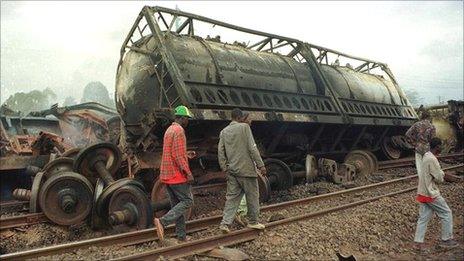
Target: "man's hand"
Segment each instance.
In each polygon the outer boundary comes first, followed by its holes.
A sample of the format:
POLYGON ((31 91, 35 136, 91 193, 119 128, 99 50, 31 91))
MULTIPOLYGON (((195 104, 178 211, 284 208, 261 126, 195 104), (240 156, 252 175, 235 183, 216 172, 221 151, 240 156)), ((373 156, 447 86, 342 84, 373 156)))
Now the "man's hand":
POLYGON ((266 168, 264 167, 266 166, 263 166, 259 168, 260 174, 264 176, 266 176, 267 172, 266 168))
POLYGON ((196 152, 194 151, 187 151, 187 155, 188 159, 192 159, 196 157, 196 152))
POLYGON ((194 182, 194 178, 192 174, 188 174, 187 177, 187 183, 192 184, 194 182))

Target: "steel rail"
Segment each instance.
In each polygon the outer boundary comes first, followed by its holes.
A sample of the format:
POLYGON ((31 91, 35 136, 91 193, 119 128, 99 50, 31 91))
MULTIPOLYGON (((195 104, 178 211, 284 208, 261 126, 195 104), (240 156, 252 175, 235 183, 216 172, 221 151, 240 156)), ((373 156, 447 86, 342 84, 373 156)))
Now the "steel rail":
POLYGON ((34 224, 42 223, 48 221, 47 217, 42 213, 33 213, 29 214, 4 218, 0 219, 0 230, 4 230, 6 229, 24 226, 28 226, 34 224))
MULTIPOLYGON (((156 260, 162 256, 169 259, 174 259, 202 253, 213 249, 220 246, 228 246, 253 240, 258 237, 261 231, 249 228, 238 230, 227 234, 223 234, 210 237, 185 243, 169 247, 160 248, 144 252, 115 259, 113 260, 156 260)), ((293 217, 267 223, 265 228, 271 228, 317 217, 344 210, 372 202, 383 198, 406 193, 416 190, 416 187, 411 187, 406 189, 350 203, 339 206, 308 213, 293 217)))
MULTIPOLYGON (((103 247, 108 246, 120 245, 124 246, 142 243, 152 241, 157 239, 156 233, 154 228, 150 228, 131 232, 108 236, 96 238, 47 247, 2 255, 0 255, 0 259, 5 260, 21 260, 46 256, 54 255, 86 247, 95 246, 103 247)), ((335 196, 348 194, 374 188, 378 188, 414 179, 418 176, 409 176, 392 180, 371 184, 365 186, 343 190, 325 194, 294 200, 261 207, 261 211, 273 211, 297 205, 303 205, 312 202, 324 199, 329 199, 335 196)), ((188 221, 186 225, 188 233, 209 227, 213 224, 218 224, 223 216, 217 215, 206 218, 188 221)), ((173 224, 165 228, 165 234, 173 233, 175 229, 173 224)))
MULTIPOLYGON (((402 158, 397 160, 393 160, 383 161, 379 162, 379 170, 394 168, 410 166, 414 166, 415 162, 415 158, 413 157, 409 157, 407 158, 402 158)), ((459 153, 454 153, 439 155, 437 158, 441 160, 454 158, 461 157, 461 161, 464 157, 464 153, 462 152, 457 152, 459 153)))
MULTIPOLYGON (((59 254, 74 250, 92 246, 102 247, 107 246, 112 246, 116 245, 125 246, 149 242, 157 239, 156 233, 154 228, 147 229, 114 235, 96 238, 47 247, 2 255, 0 255, 0 259, 5 260, 21 260, 53 255, 59 254)), ((334 192, 296 200, 269 205, 261 207, 261 211, 274 211, 297 205, 301 205, 320 200, 333 197, 339 195, 343 195, 370 189, 377 188, 410 180, 417 178, 417 175, 409 176, 350 189, 342 190, 334 192)), ((187 232, 189 233, 200 230, 220 222, 222 216, 218 215, 201 219, 193 220, 187 222, 187 232)), ((443 171, 448 171, 464 167, 464 163, 450 167, 444 168, 443 171)), ((175 227, 171 225, 165 228, 165 234, 174 233, 175 227)))
MULTIPOLYGON (((40 213, 34 213, 4 218, 0 219, 0 230, 10 229, 12 228, 25 226, 32 225, 40 223, 47 222, 48 220, 41 211, 40 213)), ((14 202, 5 202, 1 203, 1 213, 3 213, 5 209, 9 208, 22 207, 28 206, 29 202, 27 201, 16 201, 14 202)), ((210 184, 198 186, 193 188, 195 194, 199 193, 204 190, 216 189, 224 187, 227 184, 223 183, 217 183, 215 184, 210 184)))
POLYGON ((0 203, 0 213, 2 214, 7 212, 16 211, 20 211, 26 209, 29 205, 29 201, 25 201, 9 200, 10 201, 5 201, 0 203))

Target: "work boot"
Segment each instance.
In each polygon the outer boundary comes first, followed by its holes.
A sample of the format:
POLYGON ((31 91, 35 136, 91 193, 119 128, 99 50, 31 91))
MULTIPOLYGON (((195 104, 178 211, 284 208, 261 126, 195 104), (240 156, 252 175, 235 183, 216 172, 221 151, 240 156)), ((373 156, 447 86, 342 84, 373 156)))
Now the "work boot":
POLYGON ((261 230, 265 229, 265 225, 262 224, 257 222, 257 223, 250 224, 252 223, 250 223, 246 226, 249 228, 258 229, 256 230, 261 230))
POLYGON ((440 241, 442 242, 438 245, 441 247, 446 249, 450 249, 458 247, 459 245, 456 241, 452 239, 447 239, 449 240, 440 241))
POLYGON ((228 226, 226 225, 221 224, 219 227, 219 228, 222 232, 222 233, 226 234, 230 233, 230 230, 228 226))
POLYGON ((154 218, 154 223, 157 235, 160 241, 163 241, 164 239, 164 228, 162 224, 158 218, 154 218))
POLYGON ((239 215, 236 215, 234 219, 236 223, 244 227, 248 224, 247 223, 243 216, 239 215))

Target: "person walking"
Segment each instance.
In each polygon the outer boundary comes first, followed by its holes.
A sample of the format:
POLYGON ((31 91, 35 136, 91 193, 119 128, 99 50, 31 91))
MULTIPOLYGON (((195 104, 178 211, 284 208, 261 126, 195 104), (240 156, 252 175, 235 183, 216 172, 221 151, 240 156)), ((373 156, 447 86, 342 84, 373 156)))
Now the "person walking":
POLYGON ((418 175, 419 180, 416 200, 420 203, 419 214, 414 240, 417 244, 417 248, 422 251, 425 250, 423 244, 428 222, 429 222, 434 212, 441 220, 442 227, 441 234, 441 241, 440 246, 444 248, 452 248, 458 246, 457 242, 453 238, 453 223, 452 212, 445 200, 440 194, 437 183, 442 183, 444 180, 444 173, 436 157, 440 152, 442 143, 440 139, 435 137, 431 139, 430 146, 430 151, 425 153, 422 159, 422 170, 418 175))
POLYGON ((431 124, 431 117, 428 111, 423 110, 420 117, 421 120, 413 124, 406 132, 406 136, 415 148, 415 158, 416 170, 419 175, 422 170, 422 158, 424 154, 430 150, 429 144, 432 138, 436 136, 436 131, 435 127, 431 124))
POLYGON ((225 233, 230 233, 229 227, 232 223, 243 195, 246 197, 248 223, 247 227, 258 229, 265 229, 264 225, 258 222, 259 212, 259 192, 256 167, 258 168, 262 175, 266 175, 266 169, 258 150, 252 134, 250 126, 247 123, 239 122, 243 117, 243 112, 239 109, 233 109, 231 113, 232 121, 229 125, 222 130, 219 137, 218 152, 218 158, 219 164, 222 170, 227 173, 227 184, 226 201, 223 213, 223 217, 219 229, 225 233))
POLYGON ((171 209, 161 218, 154 218, 154 223, 159 240, 164 240, 164 227, 175 222, 176 228, 176 232, 177 238, 181 241, 186 241, 186 227, 184 214, 193 204, 193 197, 191 185, 194 179, 188 164, 188 158, 194 157, 194 153, 187 151, 186 138, 184 128, 186 128, 191 117, 192 119, 192 114, 186 106, 179 106, 175 108, 175 119, 171 126, 166 130, 163 141, 163 150, 159 178, 162 183, 166 184, 166 190, 168 194, 171 206, 171 209))
MULTIPOLYGON (((247 208, 247 203, 245 195, 243 195, 239 204, 239 206, 236 215, 234 219, 235 222, 244 227, 249 223, 246 219, 247 213, 248 213, 247 208)), ((251 120, 249 116, 249 113, 243 110, 242 115, 243 115, 239 121, 239 122, 249 124, 247 125, 251 126, 251 120)))

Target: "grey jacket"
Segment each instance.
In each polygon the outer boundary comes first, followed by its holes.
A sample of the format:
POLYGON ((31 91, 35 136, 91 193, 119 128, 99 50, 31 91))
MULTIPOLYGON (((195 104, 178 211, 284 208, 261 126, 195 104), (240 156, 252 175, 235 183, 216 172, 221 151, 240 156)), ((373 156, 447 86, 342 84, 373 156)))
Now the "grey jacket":
POLYGON ((245 123, 239 123, 233 120, 228 126, 221 131, 218 147, 218 158, 221 169, 230 175, 245 177, 257 177, 256 167, 260 168, 265 165, 260 155, 255 142, 249 125, 245 123))
POLYGON ((438 160, 433 153, 429 151, 425 153, 422 159, 422 170, 418 172, 419 177, 418 188, 417 193, 421 195, 430 197, 434 198, 440 195, 440 192, 438 188, 437 183, 444 183, 444 173, 441 168, 438 160))

